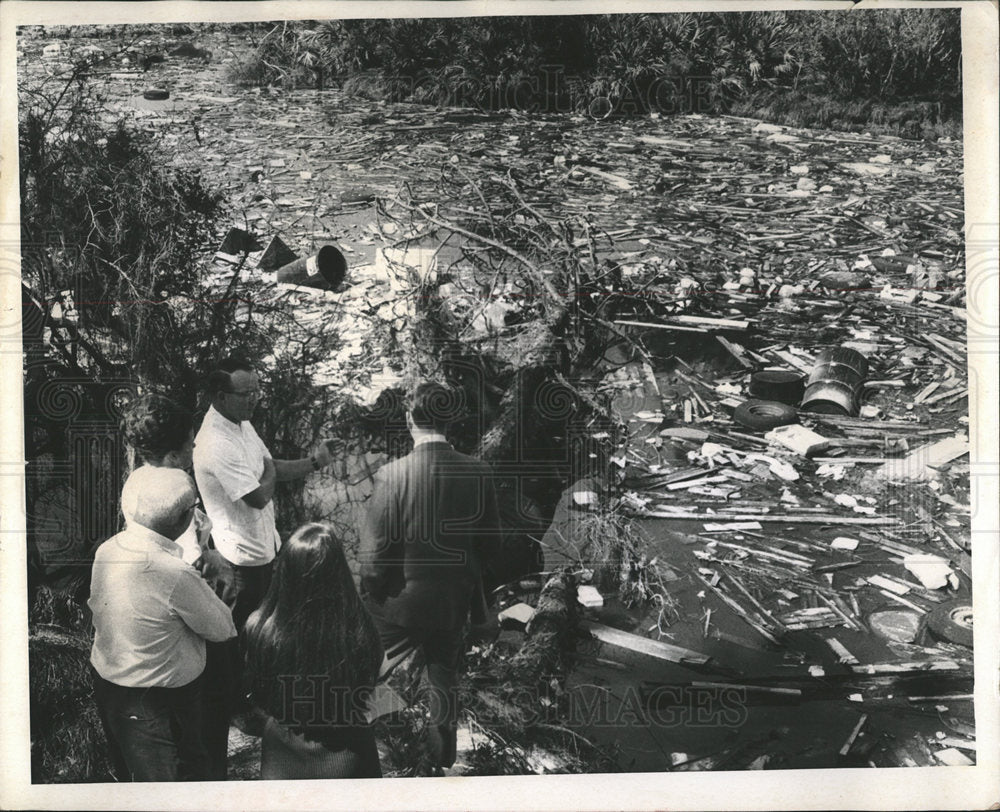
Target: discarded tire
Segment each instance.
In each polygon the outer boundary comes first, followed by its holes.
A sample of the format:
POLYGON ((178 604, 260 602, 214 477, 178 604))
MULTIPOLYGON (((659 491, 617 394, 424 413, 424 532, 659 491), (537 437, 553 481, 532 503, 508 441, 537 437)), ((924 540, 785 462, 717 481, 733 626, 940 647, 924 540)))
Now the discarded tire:
POLYGON ((736 408, 733 415, 735 421, 748 428, 755 431, 766 431, 781 426, 797 422, 797 413, 794 408, 786 404, 775 401, 757 400, 748 400, 736 408))
POLYGON ((944 640, 971 648, 973 644, 973 618, 971 601, 965 600, 955 600, 940 604, 931 611, 927 618, 927 626, 934 635, 944 640))
POLYGON ((162 88, 150 88, 143 92, 144 99, 157 101, 169 99, 169 90, 162 88))
POLYGON ((805 380, 802 374, 786 370, 763 370, 752 375, 749 388, 750 394, 757 399, 769 401, 775 401, 794 406, 798 405, 802 399, 805 389, 805 380))

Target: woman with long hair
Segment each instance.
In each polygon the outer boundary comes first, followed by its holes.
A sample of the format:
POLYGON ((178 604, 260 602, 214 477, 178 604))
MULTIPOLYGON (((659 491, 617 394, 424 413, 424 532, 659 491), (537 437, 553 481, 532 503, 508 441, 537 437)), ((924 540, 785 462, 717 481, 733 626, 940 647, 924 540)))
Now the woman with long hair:
POLYGON ((265 779, 345 778, 382 777, 376 744, 367 716, 367 707, 384 655, 379 635, 358 594, 340 542, 327 524, 309 523, 298 529, 284 546, 276 562, 273 580, 260 607, 249 617, 245 629, 247 685, 251 702, 269 717, 263 734, 261 776, 265 779))

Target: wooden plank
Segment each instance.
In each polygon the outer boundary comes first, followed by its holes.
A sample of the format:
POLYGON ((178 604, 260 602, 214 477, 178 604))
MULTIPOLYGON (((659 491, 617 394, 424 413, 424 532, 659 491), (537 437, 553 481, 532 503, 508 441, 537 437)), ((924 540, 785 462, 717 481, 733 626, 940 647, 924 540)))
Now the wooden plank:
POLYGON ((814 457, 813 462, 817 464, 885 464, 891 458, 881 457, 852 457, 847 456, 843 457, 814 457))
POLYGON ((735 613, 737 616, 766 639, 772 643, 779 644, 778 639, 762 624, 750 618, 746 610, 734 599, 713 584, 698 572, 691 573, 735 613))
POLYGON ((728 341, 725 337, 717 335, 716 339, 744 368, 753 369, 753 363, 746 358, 746 350, 741 345, 728 341))
POLYGON ((714 476, 702 477, 697 479, 672 483, 667 485, 668 491, 680 490, 693 487, 697 487, 708 484, 726 481, 728 477, 721 476, 714 476))
POLYGON ((848 666, 854 674, 873 675, 887 675, 913 673, 917 673, 929 671, 952 671, 961 670, 962 666, 958 663, 950 660, 936 660, 929 661, 865 664, 848 666))
POLYGON ((928 429, 928 424, 919 422, 887 421, 883 421, 824 414, 799 410, 800 416, 819 422, 835 426, 852 427, 885 430, 907 430, 911 431, 924 430, 928 429))
POLYGON ((706 333, 710 331, 696 327, 685 326, 674 324, 654 323, 620 319, 614 321, 614 324, 649 328, 700 333, 706 333))
POLYGON ((766 514, 727 514, 723 517, 718 514, 710 514, 687 512, 672 513, 652 511, 640 514, 641 517, 704 521, 710 519, 724 518, 728 521, 755 521, 765 523, 811 524, 829 524, 875 526, 897 526, 901 523, 900 519, 889 517, 860 517, 833 515, 784 515, 778 516, 766 514))
POLYGON ((732 688, 744 690, 748 692, 761 693, 796 698, 802 696, 802 690, 795 688, 787 688, 750 684, 722 682, 691 681, 691 687, 698 688, 732 688))
POLYGON ((842 756, 846 756, 849 752, 855 741, 860 733, 868 718, 868 714, 863 714, 858 721, 847 739, 838 752, 842 756))
POLYGON ((659 659, 682 664, 704 664, 711 660, 709 656, 695 651, 623 631, 591 621, 582 621, 580 627, 602 642, 659 659))
POLYGON ((633 188, 632 183, 625 178, 596 168, 580 164, 576 164, 573 168, 600 178, 604 180, 616 188, 627 192, 633 188))
POLYGON ((772 350, 771 354, 803 373, 810 374, 814 365, 808 364, 787 351, 772 350))
POLYGON ((685 324, 709 326, 734 330, 745 330, 750 326, 750 321, 683 315, 674 315, 669 317, 671 321, 678 323, 685 324))
POLYGON ((961 388, 955 387, 944 391, 924 400, 924 405, 930 406, 942 401, 952 398, 956 399, 968 395, 968 388, 964 387, 961 388))

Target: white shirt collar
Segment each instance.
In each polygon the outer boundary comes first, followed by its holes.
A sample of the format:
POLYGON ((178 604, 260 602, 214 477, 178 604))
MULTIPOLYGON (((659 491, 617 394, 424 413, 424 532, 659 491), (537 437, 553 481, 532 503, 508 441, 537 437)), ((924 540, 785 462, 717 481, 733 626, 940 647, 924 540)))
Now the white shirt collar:
POLYGON ((210 405, 205 416, 206 420, 212 420, 214 424, 228 429, 235 432, 242 431, 243 421, 237 423, 228 419, 215 409, 214 405, 210 405))
POLYGON ((428 443, 439 442, 447 442, 446 438, 443 434, 435 433, 422 434, 414 440, 414 448, 428 443))
POLYGON ((126 519, 126 532, 129 542, 143 542, 154 543, 167 553, 178 558, 182 557, 183 549, 179 544, 149 528, 126 519))

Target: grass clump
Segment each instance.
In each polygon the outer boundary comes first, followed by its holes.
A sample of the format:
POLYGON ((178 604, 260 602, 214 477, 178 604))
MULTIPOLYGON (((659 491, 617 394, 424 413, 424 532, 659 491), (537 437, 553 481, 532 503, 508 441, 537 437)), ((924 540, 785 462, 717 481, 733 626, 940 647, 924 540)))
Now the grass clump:
POLYGON ((597 117, 649 113, 736 113, 792 122, 798 109, 805 120, 847 128, 867 127, 910 137, 932 137, 961 118, 960 25, 959 10, 926 8, 837 11, 693 13, 451 19, 360 20, 274 24, 255 44, 255 50, 234 68, 230 76, 238 83, 292 87, 335 85, 367 98, 497 110, 511 108, 534 112, 582 112, 597 117), (814 120, 807 111, 818 101, 832 110, 814 120), (859 100, 874 107, 850 109, 859 100))

